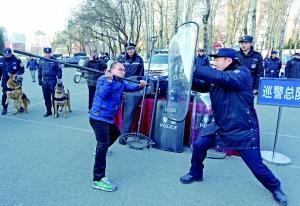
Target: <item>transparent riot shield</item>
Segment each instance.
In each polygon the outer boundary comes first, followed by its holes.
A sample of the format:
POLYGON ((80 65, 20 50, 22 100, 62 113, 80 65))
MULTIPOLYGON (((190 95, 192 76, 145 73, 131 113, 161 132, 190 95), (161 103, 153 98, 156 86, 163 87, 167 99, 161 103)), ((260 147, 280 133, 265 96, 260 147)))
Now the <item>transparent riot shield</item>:
POLYGON ((192 80, 194 64, 195 52, 197 44, 197 39, 199 27, 197 23, 193 22, 187 22, 180 26, 177 33, 171 40, 169 47, 168 72, 168 85, 167 108, 167 117, 174 121, 183 121, 187 114, 189 106, 191 92, 192 80))

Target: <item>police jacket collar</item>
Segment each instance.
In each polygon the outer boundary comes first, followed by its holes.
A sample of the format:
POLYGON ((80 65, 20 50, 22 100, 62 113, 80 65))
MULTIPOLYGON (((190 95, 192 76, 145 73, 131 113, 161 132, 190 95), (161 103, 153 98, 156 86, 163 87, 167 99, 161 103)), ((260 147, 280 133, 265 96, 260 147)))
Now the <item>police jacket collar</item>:
POLYGON ((240 53, 245 56, 251 56, 254 51, 254 50, 253 46, 251 46, 249 51, 248 54, 245 54, 242 49, 240 49, 240 53))
POLYGON ((135 52, 131 58, 126 52, 126 54, 125 59, 128 60, 133 59, 131 60, 135 60, 137 55, 135 52))
POLYGON ((227 71, 231 70, 232 71, 238 68, 239 64, 235 62, 232 63, 227 67, 223 70, 226 71, 227 71))
POLYGON ((4 60, 7 61, 13 61, 17 60, 16 56, 12 54, 10 57, 4 57, 4 60))

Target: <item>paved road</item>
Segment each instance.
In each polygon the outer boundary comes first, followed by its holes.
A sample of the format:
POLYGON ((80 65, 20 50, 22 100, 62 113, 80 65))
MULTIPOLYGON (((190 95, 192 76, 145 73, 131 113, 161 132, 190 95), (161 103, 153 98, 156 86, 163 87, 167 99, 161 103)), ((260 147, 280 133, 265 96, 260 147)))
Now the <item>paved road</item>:
MULTIPOLYGON (((63 205, 81 205, 140 206, 165 205, 180 206, 184 205, 233 206, 275 206, 271 194, 258 183, 239 157, 229 157, 223 160, 206 159, 205 181, 188 185, 181 185, 178 180, 180 176, 187 172, 190 164, 191 153, 188 149, 179 154, 152 149, 141 151, 131 150, 116 143, 112 147, 113 154, 108 157, 107 175, 119 186, 119 190, 113 193, 98 191, 91 188, 93 157, 92 153, 95 145, 94 135, 88 123, 87 104, 87 88, 85 80, 78 84, 73 83, 73 75, 75 71, 73 68, 64 68, 63 79, 65 86, 71 91, 72 107, 73 111, 68 119, 61 118, 55 119, 51 117, 46 118, 42 117, 45 111, 41 88, 35 83, 31 82, 28 70, 25 74, 24 89, 31 101, 28 114, 11 115, 14 108, 10 105, 8 115, 0 117, 0 206, 63 205)), ((289 166, 277 166, 266 163, 280 179, 284 190, 288 195, 291 206, 300 206, 300 160, 299 156, 300 138, 299 126, 300 118, 300 109, 292 108, 283 108, 282 120, 277 150, 293 159, 293 164, 289 166)), ((261 138, 262 150, 272 150, 278 107, 257 105, 261 127, 261 138)))

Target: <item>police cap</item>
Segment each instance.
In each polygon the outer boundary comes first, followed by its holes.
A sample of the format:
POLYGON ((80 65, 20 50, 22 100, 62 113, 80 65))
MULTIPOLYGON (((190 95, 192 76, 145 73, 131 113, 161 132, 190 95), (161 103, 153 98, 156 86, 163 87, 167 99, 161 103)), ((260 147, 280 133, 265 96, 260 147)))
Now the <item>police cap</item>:
POLYGON ((293 56, 300 56, 300 53, 299 52, 297 52, 293 54, 295 55, 293 56))
POLYGON ((274 50, 271 52, 271 55, 276 54, 278 54, 278 52, 274 50))
POLYGON ((3 52, 4 56, 9 55, 13 54, 12 53, 12 50, 9 48, 3 48, 3 52))
POLYGON ((133 48, 137 47, 136 46, 135 44, 129 42, 125 44, 125 49, 127 50, 133 48))
POLYGON ((250 35, 244 35, 246 36, 242 36, 239 40, 239 43, 244 42, 248 43, 252 43, 253 39, 254 38, 250 35))
POLYGON ((237 58, 237 54, 236 50, 229 48, 221 48, 214 54, 210 54, 209 56, 216 58, 221 57, 225 57, 233 59, 231 60, 236 60, 237 58))
POLYGON ((45 47, 43 50, 44 53, 51 53, 52 51, 53 50, 49 47, 45 47))

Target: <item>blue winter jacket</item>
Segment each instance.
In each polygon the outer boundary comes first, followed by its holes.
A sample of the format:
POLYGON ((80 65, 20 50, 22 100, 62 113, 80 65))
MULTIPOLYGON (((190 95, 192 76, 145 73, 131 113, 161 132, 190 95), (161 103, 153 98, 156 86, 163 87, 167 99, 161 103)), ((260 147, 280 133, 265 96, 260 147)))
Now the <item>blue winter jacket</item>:
POLYGON ((251 48, 248 54, 246 56, 244 53, 240 48, 240 51, 238 53, 238 58, 241 65, 244 66, 249 69, 251 75, 252 83, 252 88, 258 90, 259 82, 260 77, 263 77, 263 58, 261 54, 253 49, 252 45, 251 48))
POLYGON ((254 102, 250 72, 246 67, 232 64, 223 71, 219 71, 209 67, 197 67, 193 77, 198 79, 198 90, 202 92, 210 92, 213 113, 216 125, 217 143, 220 147, 231 149, 256 149, 259 145, 259 139, 258 122, 256 112, 254 108, 254 102))
POLYGON ((279 76, 280 71, 282 64, 280 59, 278 58, 274 58, 270 57, 272 58, 268 58, 264 61, 264 65, 266 73, 265 76, 268 77, 278 78, 279 76))
POLYGON ((111 124, 114 122, 114 118, 122 102, 122 96, 123 92, 133 92, 138 91, 142 89, 138 84, 130 84, 124 81, 125 80, 118 79, 114 77, 112 82, 107 81, 106 77, 105 76, 101 76, 97 81, 96 91, 95 94, 92 107, 90 111, 90 118, 103 121, 111 124))
POLYGON ((300 79, 300 59, 293 58, 288 61, 287 62, 285 68, 285 77, 289 78, 293 78, 300 79))
POLYGON ((30 59, 27 63, 27 68, 29 68, 31 70, 36 70, 38 66, 37 60, 34 59, 30 59))
POLYGON ((9 78, 9 74, 17 74, 22 75, 24 72, 24 67, 22 64, 21 60, 16 58, 13 54, 10 58, 4 57, 0 58, 0 80, 2 77, 2 81, 1 85, 2 87, 6 87, 7 81, 9 78))

